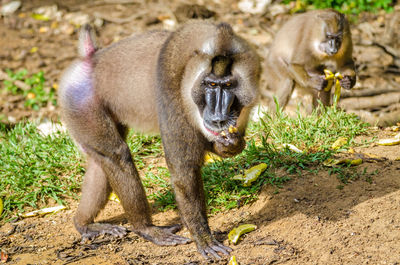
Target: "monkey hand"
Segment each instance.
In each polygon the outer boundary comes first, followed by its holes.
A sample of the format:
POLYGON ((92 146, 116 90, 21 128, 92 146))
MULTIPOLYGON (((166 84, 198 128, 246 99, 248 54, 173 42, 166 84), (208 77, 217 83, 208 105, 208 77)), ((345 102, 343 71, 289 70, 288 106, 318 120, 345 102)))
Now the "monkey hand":
POLYGON ((314 75, 310 77, 310 82, 309 86, 319 91, 323 90, 327 87, 328 83, 328 81, 325 76, 326 75, 314 75))
POLYGON ((219 242, 210 234, 208 235, 202 236, 201 239, 195 237, 195 240, 197 248, 199 252, 205 259, 209 259, 211 258, 216 259, 220 259, 221 258, 219 254, 217 253, 219 252, 225 255, 229 255, 229 254, 232 250, 231 248, 226 246, 219 242))
POLYGON ((339 80, 341 87, 345 88, 346 89, 350 89, 355 85, 356 81, 356 80, 355 76, 346 75, 340 80, 339 80))
POLYGON ((214 143, 213 148, 214 146, 214 152, 220 156, 225 158, 227 157, 231 157, 235 155, 240 153, 244 148, 245 146, 245 142, 242 136, 238 132, 236 127, 230 126, 228 130, 227 131, 223 131, 219 134, 217 139, 214 143))
POLYGON ((158 245, 165 246, 173 246, 182 244, 186 244, 192 242, 192 240, 188 238, 180 236, 175 234, 177 232, 181 229, 181 225, 177 224, 178 225, 166 226, 156 226, 152 225, 136 230, 134 228, 133 232, 134 232, 145 239, 154 243, 158 245))

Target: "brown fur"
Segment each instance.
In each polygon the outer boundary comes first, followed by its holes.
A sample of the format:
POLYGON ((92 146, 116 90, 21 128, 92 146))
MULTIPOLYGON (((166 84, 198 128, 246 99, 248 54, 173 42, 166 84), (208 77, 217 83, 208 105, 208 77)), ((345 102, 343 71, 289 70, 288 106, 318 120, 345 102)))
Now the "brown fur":
POLYGON ((180 226, 157 227, 152 224, 150 210, 142 184, 125 140, 127 126, 146 132, 156 132, 160 130, 167 162, 179 210, 184 224, 189 230, 201 254, 205 257, 219 257, 217 251, 227 255, 231 250, 214 239, 208 226, 203 185, 200 173, 205 151, 226 152, 232 155, 239 153, 244 147, 243 137, 249 113, 257 98, 259 75, 259 59, 253 49, 242 39, 235 35, 229 25, 199 21, 186 24, 175 32, 153 31, 127 38, 107 48, 88 54, 71 66, 64 76, 60 88, 60 101, 64 120, 72 136, 85 152, 89 160, 80 204, 74 220, 77 230, 84 236, 91 237, 104 233, 120 236, 126 233, 121 227, 93 223, 95 217, 106 202, 110 190, 116 192, 135 232, 156 244, 167 245, 185 244, 191 240, 174 234, 180 226), (238 132, 225 142, 205 129, 202 118, 202 108, 204 93, 202 89, 203 79, 211 73, 216 68, 219 75, 232 76, 238 84, 234 91, 237 100, 243 107, 237 118, 238 132), (224 146, 213 149, 217 141, 224 146))
POLYGON ((330 94, 322 89, 327 85, 323 70, 326 68, 334 72, 341 72, 344 77, 342 84, 344 88, 351 88, 355 83, 355 71, 354 62, 352 58, 352 44, 351 35, 348 22, 344 16, 336 11, 330 10, 316 10, 294 16, 286 22, 278 32, 268 54, 265 71, 267 84, 267 89, 262 92, 270 101, 270 105, 275 111, 275 105, 272 98, 276 96, 280 107, 284 108, 288 102, 295 86, 302 88, 305 92, 313 94, 313 100, 314 106, 317 105, 317 99, 321 100, 323 104, 330 105, 330 94), (336 54, 330 55, 320 49, 319 44, 325 40, 325 32, 329 32, 342 34, 342 44, 336 54))

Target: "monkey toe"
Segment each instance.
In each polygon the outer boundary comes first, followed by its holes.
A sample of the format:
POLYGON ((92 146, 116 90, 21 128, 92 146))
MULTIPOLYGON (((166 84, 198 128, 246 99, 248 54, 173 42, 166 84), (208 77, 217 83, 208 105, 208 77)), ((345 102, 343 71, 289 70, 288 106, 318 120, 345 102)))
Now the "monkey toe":
POLYGON ((82 239, 84 240, 89 239, 89 240, 93 239, 98 236, 103 235, 109 235, 120 238, 126 235, 127 232, 125 227, 103 223, 94 223, 88 225, 86 230, 82 235, 82 239))
POLYGON ((137 234, 145 239, 154 243, 158 245, 165 246, 173 246, 182 244, 186 244, 192 242, 191 239, 174 234, 181 229, 181 225, 174 225, 170 226, 150 226, 145 229, 138 231, 133 231, 137 234))
POLYGON ((199 253, 206 259, 211 259, 209 258, 216 259, 221 259, 221 256, 217 253, 221 253, 225 255, 229 255, 229 253, 233 250, 229 247, 225 246, 219 242, 214 239, 208 246, 202 247, 198 247, 199 253))
POLYGON ((201 255, 206 259, 211 259, 209 258, 216 259, 220 259, 221 257, 218 253, 224 254, 225 255, 229 255, 229 253, 233 250, 229 247, 225 246, 216 240, 215 239, 211 239, 213 240, 206 245, 204 246, 199 246, 199 243, 197 247, 201 255))

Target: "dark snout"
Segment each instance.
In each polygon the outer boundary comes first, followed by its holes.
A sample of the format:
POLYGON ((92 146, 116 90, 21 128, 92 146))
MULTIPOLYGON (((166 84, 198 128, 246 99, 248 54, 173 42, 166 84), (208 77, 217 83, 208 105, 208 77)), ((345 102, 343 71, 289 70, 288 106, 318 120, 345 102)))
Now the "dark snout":
POLYGON ((340 42, 336 41, 338 40, 332 39, 328 41, 328 45, 327 50, 326 52, 330 55, 333 55, 337 53, 340 47, 340 42))
POLYGON ((230 110, 234 100, 235 96, 231 91, 218 87, 206 92, 206 98, 205 96, 206 104, 206 109, 204 115, 204 120, 215 129, 222 129, 227 123, 229 119, 230 110))

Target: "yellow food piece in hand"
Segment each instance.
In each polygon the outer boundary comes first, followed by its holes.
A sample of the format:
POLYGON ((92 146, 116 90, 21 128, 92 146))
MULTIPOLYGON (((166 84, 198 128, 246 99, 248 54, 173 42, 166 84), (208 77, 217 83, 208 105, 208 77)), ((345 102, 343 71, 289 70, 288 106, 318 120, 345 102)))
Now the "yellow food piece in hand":
POLYGON ((209 152, 205 154, 204 161, 206 163, 213 163, 217 161, 222 161, 222 158, 215 154, 209 152))
POLYGON ((253 224, 243 224, 231 230, 228 235, 228 239, 234 244, 237 244, 238 240, 239 240, 240 236, 246 233, 253 231, 257 228, 257 226, 253 224))
POLYGON ((325 78, 328 82, 327 86, 323 89, 326 91, 330 91, 331 88, 333 84, 334 78, 335 77, 333 73, 331 73, 333 72, 327 69, 324 69, 325 77, 325 78))
POLYGON ((111 192, 108 199, 112 201, 114 201, 120 203, 120 201, 117 195, 113 192, 111 192))
POLYGON ((237 132, 237 128, 231 125, 230 126, 228 129, 229 133, 231 133, 232 134, 237 132))
POLYGON ((329 92, 332 87, 334 81, 335 83, 335 94, 334 92, 335 98, 335 102, 338 102, 340 98, 341 88, 341 86, 339 80, 343 79, 343 75, 339 72, 335 73, 335 74, 331 71, 327 69, 324 69, 325 78, 328 82, 328 83, 324 90, 329 92))

